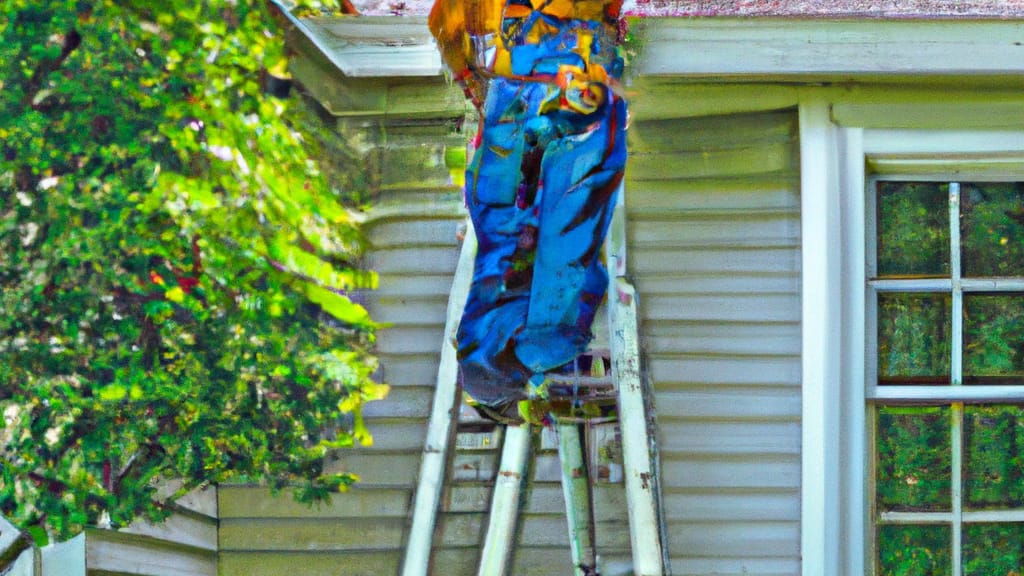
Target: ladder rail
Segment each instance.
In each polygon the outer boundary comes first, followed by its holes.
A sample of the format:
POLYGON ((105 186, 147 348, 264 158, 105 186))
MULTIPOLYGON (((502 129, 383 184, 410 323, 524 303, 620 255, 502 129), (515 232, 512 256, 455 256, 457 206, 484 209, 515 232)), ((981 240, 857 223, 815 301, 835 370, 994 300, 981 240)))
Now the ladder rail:
POLYGON ((629 518, 630 536, 635 576, 665 576, 668 566, 663 536, 665 532, 661 510, 656 458, 643 377, 641 372, 636 299, 636 289, 626 280, 626 214, 623 191, 621 187, 604 249, 611 277, 606 301, 608 317, 612 375, 618 389, 619 426, 622 438, 623 468, 629 518))
MULTIPOLYGON (((612 379, 617 390, 618 416, 623 448, 623 463, 634 571, 637 576, 663 576, 668 574, 663 540, 664 528, 660 505, 657 464, 653 454, 652 432, 641 370, 635 288, 625 279, 625 212, 621 191, 605 248, 608 265, 612 272, 608 290, 607 307, 612 379)), ((525 426, 509 426, 499 474, 495 484, 488 528, 478 576, 504 576, 519 515, 519 493, 526 460, 529 433, 523 431, 525 426)), ((584 457, 577 424, 566 421, 557 426, 564 498, 575 574, 585 576, 584 566, 596 570, 596 546, 593 522, 592 493, 593 487, 583 464, 584 457)))
POLYGON ((502 576, 506 575, 514 544, 514 539, 519 517, 520 496, 532 442, 531 426, 525 423, 521 425, 507 426, 502 452, 500 469, 495 480, 487 530, 480 560, 478 576, 502 576))
POLYGON ((584 450, 578 425, 574 423, 565 423, 560 421, 556 425, 558 440, 558 449, 562 475, 562 486, 565 503, 570 542, 575 576, 590 576, 596 573, 595 531, 592 505, 592 484, 584 458, 584 450))
MULTIPOLYGON (((652 455, 652 441, 640 364, 635 288, 625 280, 625 217, 621 192, 605 247, 611 277, 607 300, 612 377, 618 391, 619 425, 622 434, 624 477, 629 514, 630 537, 635 573, 639 576, 660 576, 667 574, 656 470, 652 455)), ((427 576, 429 568, 455 416, 458 387, 458 364, 454 346, 455 336, 472 280, 477 238, 469 221, 448 303, 448 311, 433 403, 413 507, 413 515, 401 576, 427 576)), ((507 427, 499 472, 494 486, 488 527, 481 553, 478 576, 505 576, 512 553, 523 480, 530 452, 530 426, 525 425, 507 427)), ((572 470, 583 458, 578 429, 567 421, 559 427, 560 456, 563 468, 563 486, 576 574, 584 574, 580 566, 593 566, 594 556, 590 479, 584 474, 583 485, 572 470), (572 454, 573 435, 567 428, 574 427, 577 456, 572 454)), ((585 384, 599 385, 598 378, 585 384)))
POLYGON ((403 562, 402 576, 427 576, 430 564, 436 522, 443 490, 454 418, 457 413, 456 403, 458 398, 458 361, 454 343, 459 323, 471 286, 477 243, 472 223, 467 217, 467 227, 448 302, 448 309, 434 396, 421 462, 413 509, 413 516, 403 562))
POLYGON ((629 515, 630 537, 634 563, 634 573, 638 576, 662 576, 666 573, 663 560, 661 518, 658 495, 658 483, 652 461, 650 436, 639 361, 635 299, 635 289, 621 277, 616 282, 609 297, 609 313, 611 317, 613 358, 611 367, 619 386, 619 424, 622 437, 624 478, 629 515))

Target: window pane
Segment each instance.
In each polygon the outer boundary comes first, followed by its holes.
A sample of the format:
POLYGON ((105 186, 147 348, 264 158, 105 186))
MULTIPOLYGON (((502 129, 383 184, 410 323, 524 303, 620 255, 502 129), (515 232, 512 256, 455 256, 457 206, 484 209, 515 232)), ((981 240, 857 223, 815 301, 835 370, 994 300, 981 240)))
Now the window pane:
POLYGON ((965 413, 965 459, 964 482, 965 504, 970 509, 1021 507, 1024 503, 1024 411, 1018 406, 967 406, 965 413))
POLYGON ((879 567, 881 576, 944 576, 952 573, 951 558, 951 531, 948 525, 886 525, 879 528, 879 567))
POLYGON ((951 478, 950 407, 901 407, 883 406, 878 409, 876 501, 881 511, 951 511, 951 478))
POLYGON ((881 293, 878 298, 878 356, 879 380, 881 384, 949 384, 951 348, 950 339, 951 324, 950 320, 951 297, 947 294, 913 293, 881 293))
POLYGON ((1024 525, 1019 524, 985 524, 967 525, 964 529, 963 572, 965 576, 989 576, 1020 575, 1024 566, 1024 555, 1021 550, 1024 546, 1024 525))
POLYGON ((978 184, 963 184, 961 188, 961 221, 962 269, 965 276, 979 277, 990 276, 1024 276, 1024 183, 982 183, 978 184))
POLYGON ((893 182, 883 181, 878 184, 877 264, 879 276, 948 276, 950 272, 950 250, 948 184, 925 182, 893 182))
POLYGON ((1024 384, 1024 294, 1002 294, 998 295, 965 295, 964 350, 964 376, 966 384, 1024 384))

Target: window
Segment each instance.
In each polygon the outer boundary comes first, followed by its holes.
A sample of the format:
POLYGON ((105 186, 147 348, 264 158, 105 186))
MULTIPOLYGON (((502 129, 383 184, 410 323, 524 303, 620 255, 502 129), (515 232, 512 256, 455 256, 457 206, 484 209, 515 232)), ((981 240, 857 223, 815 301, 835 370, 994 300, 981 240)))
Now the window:
MULTIPOLYGON (((1015 436, 1024 404, 1024 376, 1013 366, 1017 355, 1003 354, 999 369, 983 370, 986 345, 978 339, 1024 299, 1020 256, 999 257, 999 250, 1020 249, 1021 237, 991 232, 994 242, 976 242, 971 229, 989 233, 988 226, 971 224, 973 194, 1002 189, 996 196, 1014 198, 1024 179, 1024 130, 978 131, 862 128, 836 125, 834 104, 810 98, 800 104, 802 307, 802 403, 801 549, 803 574, 898 574, 905 576, 978 574, 992 566, 1001 575, 999 562, 1015 563, 1024 507, 1014 492, 1021 453, 1015 436), (900 250, 898 235, 914 233, 914 249, 900 250), (913 565, 921 556, 935 560, 933 567, 913 565), (901 322, 927 323, 927 333, 912 324, 908 332, 901 322), (908 349, 926 354, 909 359, 898 357, 908 349), (992 549, 1006 552, 994 561, 986 556, 992 549), (880 345, 886 346, 885 365, 879 361, 880 345), (904 442, 928 435, 927 442, 904 442)), ((1002 208, 1006 225, 1017 225, 1015 207, 1002 208)), ((867 110, 886 112, 886 103, 867 110)))
POLYGON ((1024 570, 1024 182, 952 179, 879 175, 868 180, 866 199, 865 377, 869 561, 878 575, 928 575, 975 576, 1018 573, 1024 570))

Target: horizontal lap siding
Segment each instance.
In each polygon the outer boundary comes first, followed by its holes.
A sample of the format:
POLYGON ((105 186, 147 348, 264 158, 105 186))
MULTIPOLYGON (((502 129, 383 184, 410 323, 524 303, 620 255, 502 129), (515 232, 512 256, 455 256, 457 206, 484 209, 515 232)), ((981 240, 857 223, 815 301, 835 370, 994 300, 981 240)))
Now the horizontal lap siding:
MULTIPOLYGON (((83 535, 86 573, 90 576, 115 575, 122 576, 213 576, 217 575, 218 517, 216 489, 207 488, 191 492, 176 501, 173 513, 162 522, 155 523, 142 518, 137 519, 127 527, 119 530, 89 529, 83 535)), ((171 482, 160 487, 160 493, 171 493, 180 486, 171 482)))
POLYGON ((630 129, 631 155, 625 196, 629 218, 629 267, 638 289, 645 357, 654 388, 668 548, 674 575, 799 574, 800 409, 800 317, 799 280, 800 212, 796 113, 785 112, 651 122, 636 119, 630 129))
MULTIPOLYGON (((518 528, 509 568, 509 575, 532 576, 562 576, 573 573, 558 454, 537 435, 533 439, 533 454, 521 497, 518 528)), ((451 576, 472 576, 477 573, 480 551, 488 524, 493 488, 493 479, 498 465, 499 451, 496 445, 494 450, 458 450, 444 492, 439 530, 435 535, 435 548, 432 574, 451 576), (479 467, 480 480, 465 467, 479 467), (457 538, 437 535, 457 534, 457 538)), ((594 505, 597 547, 604 576, 631 574, 630 550, 625 493, 622 485, 599 482, 594 487, 594 505)))
MULTIPOLYGON (((512 560, 512 574, 523 576, 562 576, 573 573, 571 552, 557 454, 541 454, 535 459, 532 480, 525 495, 516 546, 512 560)), ((595 537, 602 576, 632 574, 628 519, 623 484, 600 483, 596 486, 594 495, 595 537)))
MULTIPOLYGON (((415 465, 410 480, 415 483, 429 418, 447 314, 448 295, 460 253, 457 234, 465 216, 461 191, 450 185, 437 187, 437 193, 427 195, 409 178, 399 173, 408 170, 409 159, 404 155, 433 154, 431 180, 449 178, 443 164, 444 147, 465 147, 465 137, 454 135, 445 140, 435 138, 411 142, 403 150, 388 151, 403 158, 375 205, 376 218, 368 227, 373 248, 368 264, 380 274, 380 287, 372 299, 370 310, 376 320, 389 324, 379 335, 376 349, 381 362, 381 378, 392 386, 391 398, 367 407, 376 443, 374 450, 388 450, 390 462, 397 463, 411 457, 415 465)), ((443 500, 434 535, 431 574, 443 575, 475 574, 481 533, 486 527, 486 508, 489 504, 489 487, 485 486, 487 498, 480 501, 481 494, 453 494, 449 487, 443 500)), ((396 574, 408 536, 409 514, 405 515, 397 561, 381 566, 377 574, 396 574)), ((415 484, 409 486, 406 498, 412 501, 415 484)), ((464 465, 461 460, 455 459, 454 468, 464 465)), ((480 466, 475 460, 466 466, 480 466)), ((497 463, 487 462, 490 469, 497 463)))
MULTIPOLYGON (((410 510, 433 396, 445 320, 447 300, 459 252, 456 231, 464 216, 460 191, 451 184, 449 170, 445 164, 445 148, 464 146, 464 136, 451 133, 449 124, 419 122, 388 128, 369 137, 378 144, 369 153, 380 168, 370 214, 364 229, 370 244, 365 266, 380 273, 379 289, 366 295, 366 305, 374 319, 387 325, 379 332, 375 352, 381 362, 377 379, 392 386, 388 397, 363 408, 374 446, 342 450, 330 455, 327 472, 351 471, 361 477, 357 487, 346 493, 333 495, 332 504, 312 509, 294 502, 286 490, 276 499, 262 488, 226 487, 221 491, 220 576, 342 575, 384 576, 397 573, 407 537, 410 510)), ((436 540, 437 546, 455 566, 468 562, 467 544, 476 546, 482 514, 443 518, 436 540)))
MULTIPOLYGON (((104 530, 88 530, 86 534, 85 551, 85 573, 91 576, 193 576, 214 576, 217 572, 217 551, 209 546, 197 547, 155 537, 104 530)), ((216 525, 212 521, 203 531, 216 534, 216 525)), ((60 573, 60 568, 55 572, 60 573)))
MULTIPOLYGON (((518 530, 509 573, 513 575, 534 576, 564 576, 573 572, 561 485, 552 478, 533 479, 524 492, 518 530)), ((473 575, 477 573, 481 542, 487 527, 493 483, 469 482, 449 483, 439 529, 435 536, 435 549, 432 574, 448 576, 473 575)), ((596 536, 605 576, 631 573, 629 558, 629 535, 624 496, 621 485, 602 484, 595 488, 596 536)))

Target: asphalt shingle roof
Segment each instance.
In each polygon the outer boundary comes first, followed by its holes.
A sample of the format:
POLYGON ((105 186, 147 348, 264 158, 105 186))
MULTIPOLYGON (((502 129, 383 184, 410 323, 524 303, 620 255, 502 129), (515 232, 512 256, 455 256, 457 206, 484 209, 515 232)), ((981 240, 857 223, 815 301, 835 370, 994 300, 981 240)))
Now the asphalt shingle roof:
MULTIPOLYGON (((629 14, 637 16, 767 16, 895 18, 1024 18, 1024 0, 626 0, 626 9, 629 14)), ((429 11, 433 0, 354 0, 355 5, 363 15, 426 15, 429 11)))

